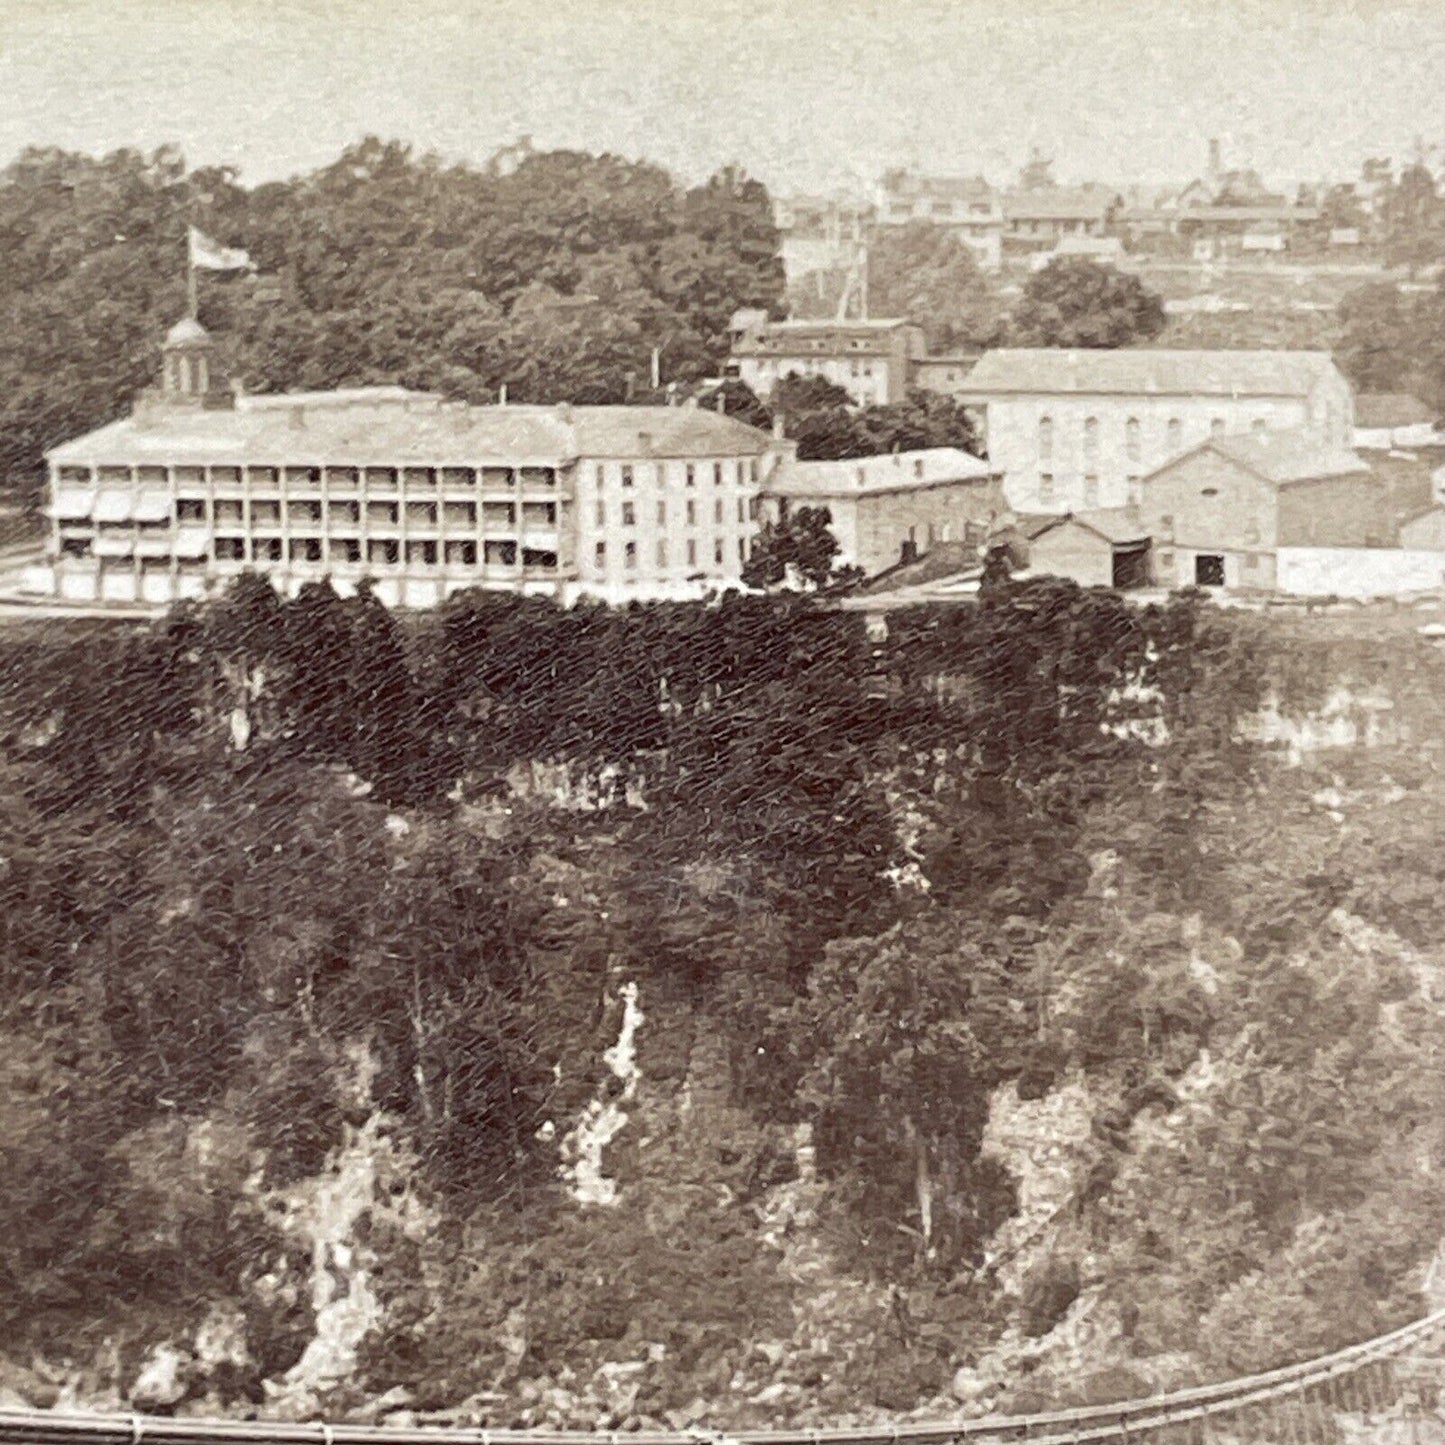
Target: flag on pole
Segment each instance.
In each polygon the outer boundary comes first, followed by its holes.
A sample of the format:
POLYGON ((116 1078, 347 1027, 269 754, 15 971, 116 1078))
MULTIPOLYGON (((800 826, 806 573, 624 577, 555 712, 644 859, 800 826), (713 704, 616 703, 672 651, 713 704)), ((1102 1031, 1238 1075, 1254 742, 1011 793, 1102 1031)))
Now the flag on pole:
POLYGON ((222 246, 193 225, 189 227, 189 264, 191 268, 218 271, 255 270, 255 265, 245 249, 222 246))

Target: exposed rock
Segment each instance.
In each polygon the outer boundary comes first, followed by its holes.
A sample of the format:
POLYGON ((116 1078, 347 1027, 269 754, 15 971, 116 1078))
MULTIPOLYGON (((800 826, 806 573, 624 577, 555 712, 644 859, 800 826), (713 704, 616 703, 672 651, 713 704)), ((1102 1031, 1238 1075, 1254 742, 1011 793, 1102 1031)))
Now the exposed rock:
POLYGON ((169 1342, 162 1342, 151 1351, 129 1391, 129 1397, 133 1406, 140 1410, 164 1409, 175 1405, 188 1393, 194 1362, 193 1355, 169 1342))

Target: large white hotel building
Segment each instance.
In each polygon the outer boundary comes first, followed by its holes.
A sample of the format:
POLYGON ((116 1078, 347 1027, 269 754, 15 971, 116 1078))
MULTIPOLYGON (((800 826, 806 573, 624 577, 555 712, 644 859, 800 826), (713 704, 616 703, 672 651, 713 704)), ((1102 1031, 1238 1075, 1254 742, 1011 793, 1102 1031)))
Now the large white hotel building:
POLYGON ((130 415, 49 451, 49 582, 56 594, 71 600, 157 603, 200 596, 246 568, 265 573, 286 592, 327 575, 342 592, 369 576, 383 602, 410 607, 435 605, 453 592, 477 586, 575 598, 693 597, 738 580, 757 526, 758 498, 789 446, 727 416, 693 407, 471 406, 392 386, 251 397, 222 387, 211 339, 197 321, 182 320, 165 339, 162 386, 139 397, 130 415))

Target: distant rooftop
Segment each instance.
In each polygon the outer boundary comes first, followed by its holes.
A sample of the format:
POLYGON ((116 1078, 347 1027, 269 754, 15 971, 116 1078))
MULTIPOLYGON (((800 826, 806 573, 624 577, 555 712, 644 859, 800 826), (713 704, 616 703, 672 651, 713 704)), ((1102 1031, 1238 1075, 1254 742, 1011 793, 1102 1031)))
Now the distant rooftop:
POLYGON ((985 481, 1000 475, 990 464, 958 448, 930 448, 838 460, 784 462, 766 488, 771 494, 793 497, 836 498, 916 489, 961 481, 985 481))
POLYGON ((980 358, 967 382, 970 393, 1046 393, 1301 396, 1309 394, 1322 378, 1335 373, 1332 358, 1328 352, 1285 351, 1109 349, 1005 348, 988 351, 980 358))
POLYGON ((336 389, 331 391, 286 392, 282 393, 245 393, 236 397, 236 408, 242 411, 273 410, 301 407, 353 407, 409 405, 420 408, 437 408, 444 403, 440 393, 418 391, 395 385, 380 385, 336 389))
POLYGON ((763 454, 772 443, 769 434, 712 410, 693 407, 565 406, 470 406, 438 403, 415 407, 393 402, 377 406, 333 404, 334 393, 323 393, 319 404, 299 398, 229 411, 159 406, 115 422, 51 449, 48 460, 65 465, 195 464, 478 465, 494 459, 520 464, 561 465, 579 457, 701 457, 763 454))
POLYGON ((1076 188, 1052 187, 1031 190, 1014 190, 1003 196, 1003 211, 1006 218, 1022 220, 1084 219, 1102 219, 1118 197, 1118 193, 1104 186, 1087 186, 1076 188))
POLYGON ((1259 477, 1277 486, 1346 475, 1371 475, 1371 467, 1356 454, 1343 448, 1323 446, 1309 433, 1298 431, 1267 432, 1212 438, 1193 451, 1212 450, 1246 468, 1259 477))

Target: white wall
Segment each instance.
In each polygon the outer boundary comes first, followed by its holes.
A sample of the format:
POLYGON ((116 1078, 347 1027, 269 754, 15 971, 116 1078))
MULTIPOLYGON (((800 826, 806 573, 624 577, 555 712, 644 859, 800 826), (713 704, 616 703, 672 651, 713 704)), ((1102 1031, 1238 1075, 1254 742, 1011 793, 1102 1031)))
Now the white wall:
POLYGON ((1445 590, 1445 556, 1441 552, 1387 548, 1280 548, 1277 552, 1277 588, 1282 592, 1305 596, 1378 597, 1421 591, 1445 590))
POLYGON ((1011 506, 1022 511, 1059 513, 1093 507, 1118 507, 1130 504, 1129 477, 1144 477, 1184 451, 1210 439, 1214 418, 1222 418, 1225 435, 1248 434, 1259 422, 1269 431, 1305 427, 1310 416, 1304 399, 1057 395, 990 398, 987 403, 987 442, 989 459, 1004 471, 1006 495, 1011 506), (1085 445, 1086 420, 1092 416, 1098 419, 1098 454, 1090 458, 1085 445), (1040 454, 1040 423, 1046 417, 1052 420, 1053 442, 1051 455, 1040 454), (1130 417, 1139 419, 1138 457, 1129 456, 1127 437, 1130 417), (1085 478, 1092 473, 1100 479, 1098 500, 1085 499, 1085 478), (1053 476, 1053 496, 1041 495, 1040 477, 1053 476), (1169 421, 1180 420, 1178 445, 1170 443, 1169 421))

